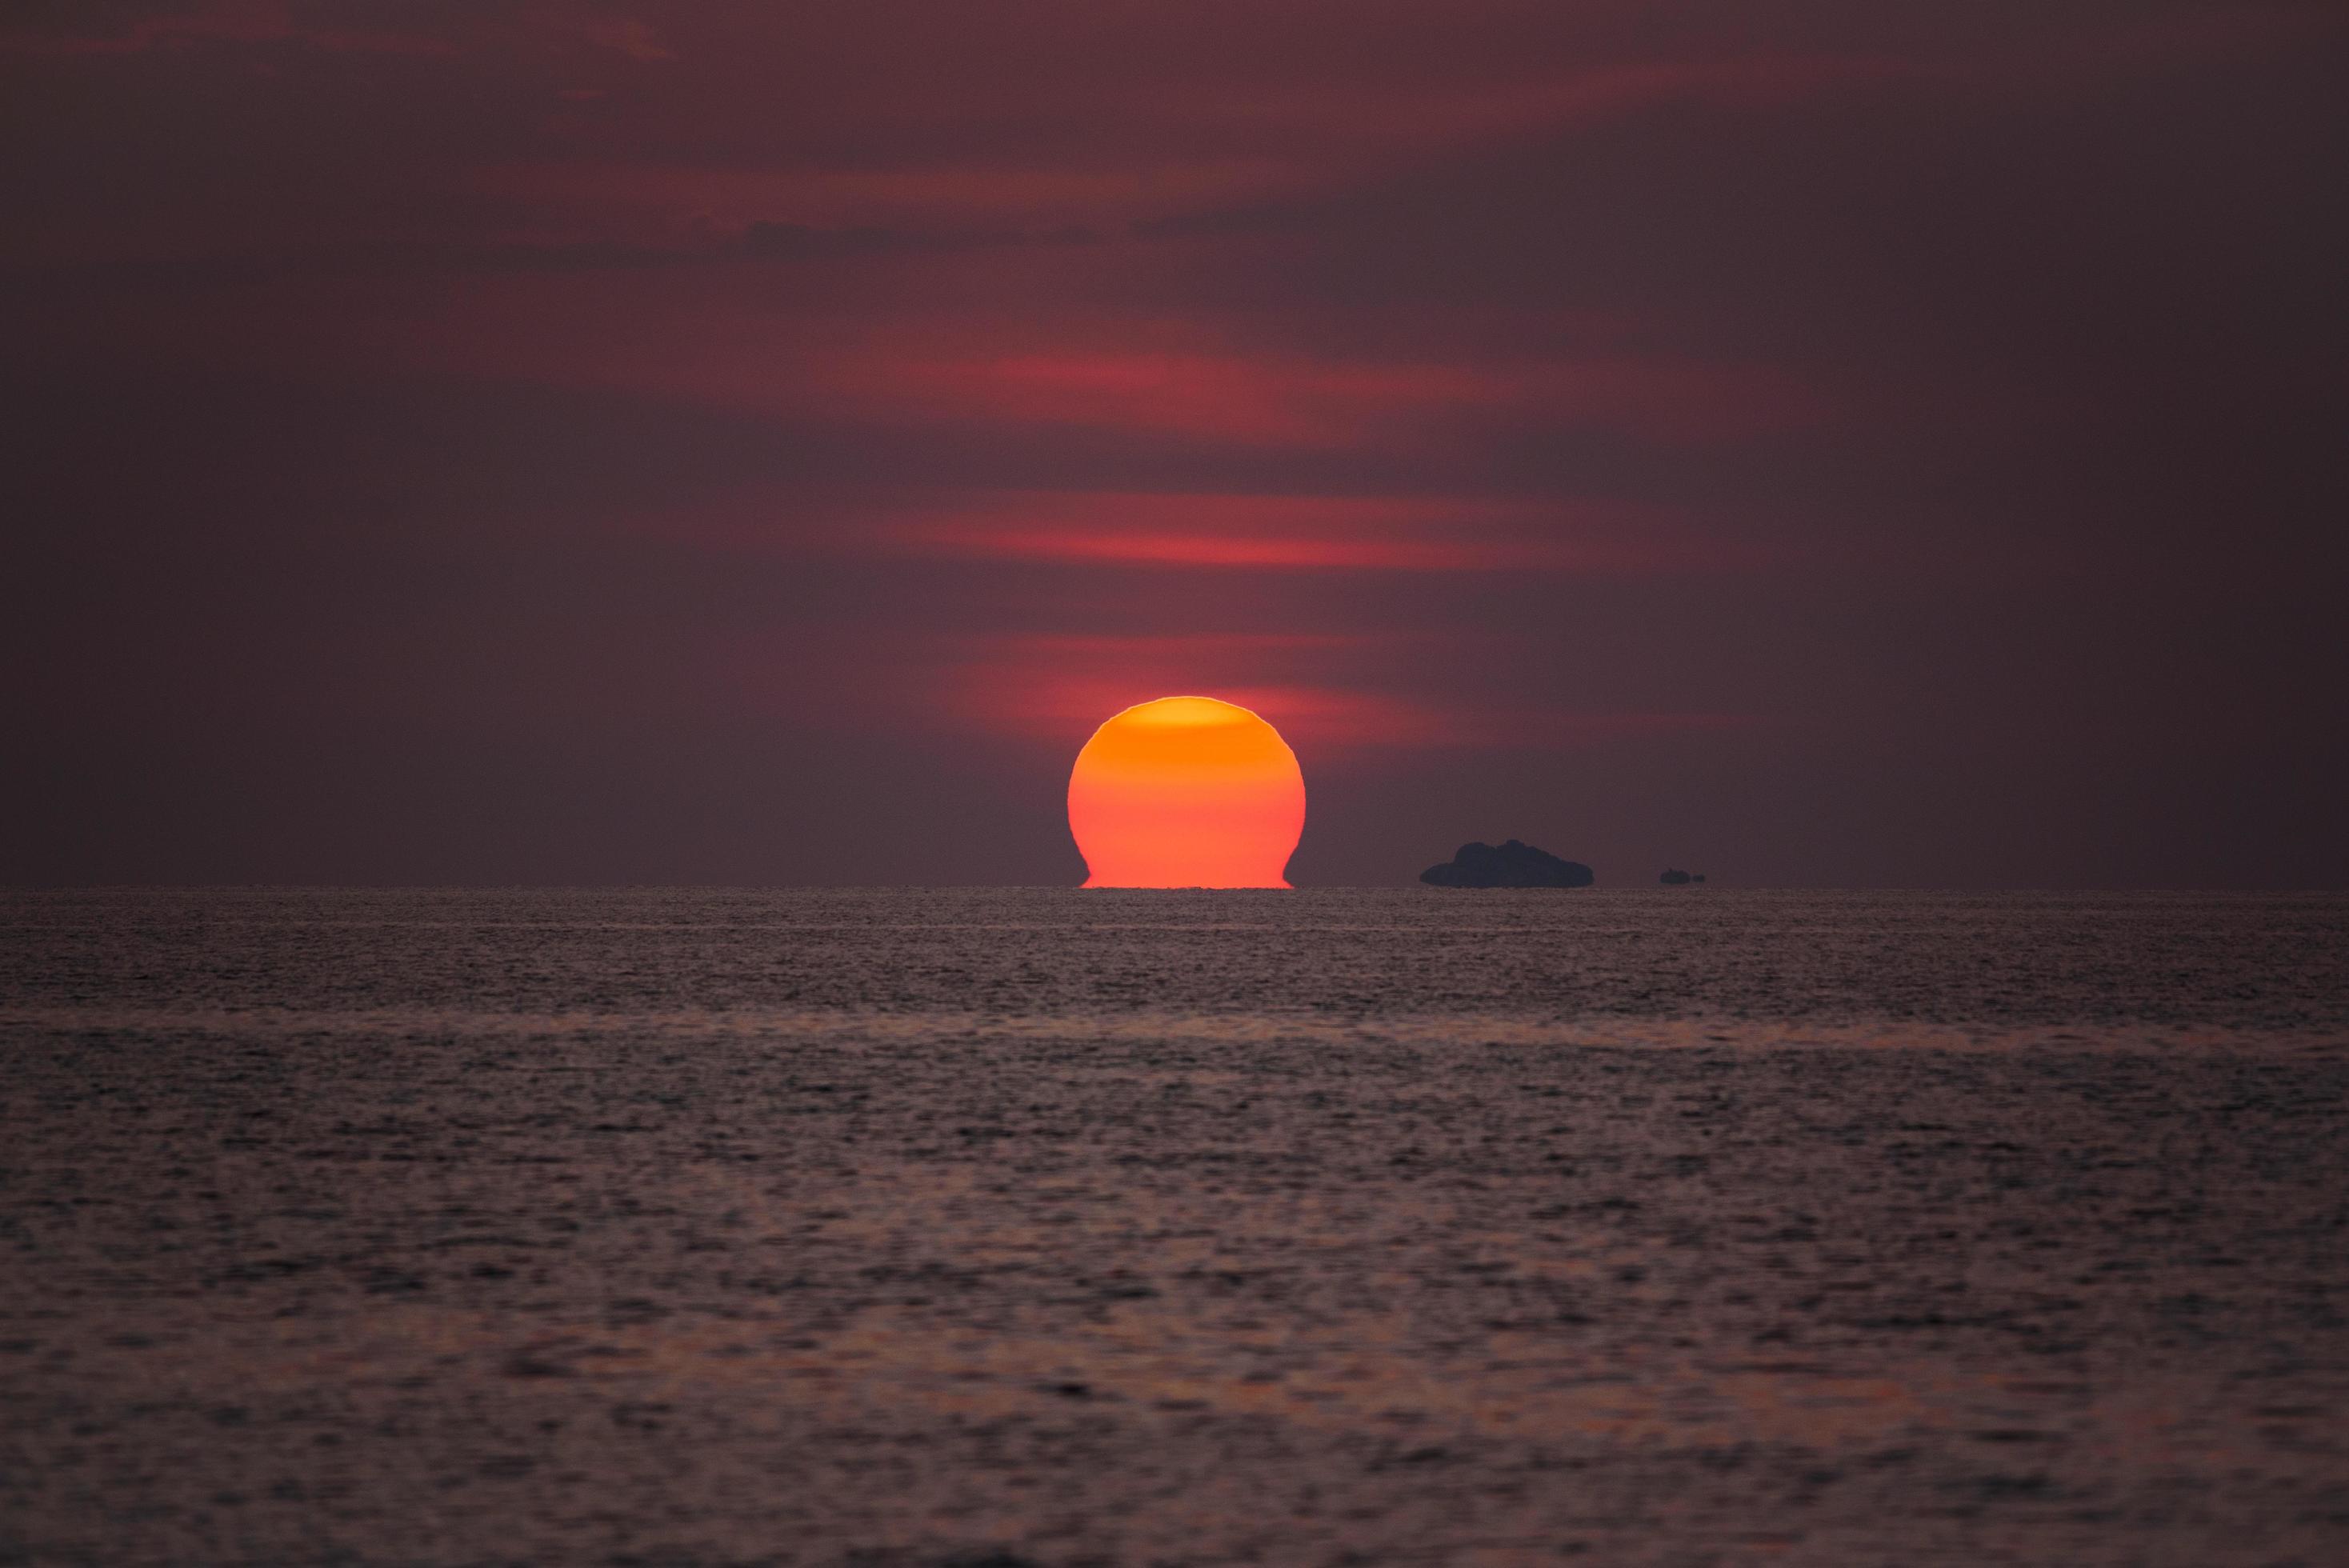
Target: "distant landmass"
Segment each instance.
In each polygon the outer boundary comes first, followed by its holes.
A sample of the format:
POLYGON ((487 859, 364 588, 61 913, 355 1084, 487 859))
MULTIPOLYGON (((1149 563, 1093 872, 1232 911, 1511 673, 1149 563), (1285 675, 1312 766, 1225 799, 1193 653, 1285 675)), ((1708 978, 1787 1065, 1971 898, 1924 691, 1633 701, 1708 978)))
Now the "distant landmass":
POLYGON ((1665 885, 1682 885, 1704 882, 1707 879, 1703 873, 1694 873, 1676 869, 1668 869, 1661 872, 1659 881, 1665 885))
POLYGON ((1596 874, 1587 864, 1568 861, 1513 839, 1497 847, 1482 842, 1464 844, 1451 861, 1433 866, 1422 873, 1420 881, 1435 886, 1475 888, 1574 888, 1593 885, 1596 874))

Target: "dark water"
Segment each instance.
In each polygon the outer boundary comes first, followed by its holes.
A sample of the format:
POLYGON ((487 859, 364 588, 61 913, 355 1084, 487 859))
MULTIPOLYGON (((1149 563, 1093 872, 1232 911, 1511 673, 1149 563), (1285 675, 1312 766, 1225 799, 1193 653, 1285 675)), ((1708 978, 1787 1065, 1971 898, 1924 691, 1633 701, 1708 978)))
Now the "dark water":
POLYGON ((1267 894, 1012 892, 15 894, 0 900, 0 1560, 37 1562, 740 1563, 2341 1563, 2349 1540, 2349 899, 1434 892, 1267 894))

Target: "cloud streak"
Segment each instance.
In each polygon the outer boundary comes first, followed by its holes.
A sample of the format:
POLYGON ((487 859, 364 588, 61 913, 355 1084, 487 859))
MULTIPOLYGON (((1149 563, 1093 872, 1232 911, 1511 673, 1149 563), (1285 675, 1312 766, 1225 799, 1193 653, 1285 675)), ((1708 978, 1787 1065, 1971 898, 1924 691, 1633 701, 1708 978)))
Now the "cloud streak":
POLYGON ((857 529, 858 537, 885 548, 894 543, 920 553, 1062 563, 1309 571, 1459 572, 1526 571, 1595 574, 1733 570, 1759 563, 1754 552, 1693 536, 1684 522, 1651 507, 1469 497, 1368 497, 1140 492, 1024 492, 945 512, 876 519, 857 529))

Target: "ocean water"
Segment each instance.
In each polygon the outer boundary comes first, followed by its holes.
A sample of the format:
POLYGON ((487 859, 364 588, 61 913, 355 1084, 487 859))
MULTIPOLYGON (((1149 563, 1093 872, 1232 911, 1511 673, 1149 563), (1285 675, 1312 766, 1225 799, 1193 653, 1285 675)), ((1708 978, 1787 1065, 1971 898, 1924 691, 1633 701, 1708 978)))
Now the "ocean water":
POLYGON ((2349 1546, 2349 898, 1410 890, 1251 893, 1024 891, 145 892, 0 894, 0 1562, 1082 1563, 2341 1563, 2349 1546))

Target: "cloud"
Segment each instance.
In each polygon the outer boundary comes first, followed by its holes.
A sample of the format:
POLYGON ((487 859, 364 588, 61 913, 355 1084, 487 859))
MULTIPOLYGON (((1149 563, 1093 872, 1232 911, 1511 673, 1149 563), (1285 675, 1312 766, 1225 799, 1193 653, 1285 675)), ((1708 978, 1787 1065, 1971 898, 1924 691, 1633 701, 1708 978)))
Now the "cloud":
POLYGON ((1096 242, 1094 232, 1079 227, 922 230, 867 224, 844 227, 827 227, 780 221, 758 220, 747 226, 738 246, 704 253, 702 259, 717 260, 738 254, 763 262, 788 263, 946 253, 993 246, 1013 247, 1073 245, 1096 242))
POLYGON ((756 258, 786 261, 864 255, 921 247, 921 237, 874 226, 832 229, 793 222, 760 220, 752 222, 744 232, 741 242, 742 253, 756 258))
POLYGON ((1414 444, 1434 438, 1453 419, 1480 416, 1537 418, 1553 425, 1587 425, 1674 444, 1734 440, 1816 423, 1826 416, 1821 398, 1786 375, 1761 366, 1621 357, 1537 361, 1429 362, 1323 357, 1280 352, 1233 353, 1190 347, 1088 346, 932 356, 874 342, 815 370, 816 377, 868 408, 921 418, 1147 431, 1259 446, 1349 447, 1375 442, 1414 444))
POLYGON ((605 17, 587 21, 580 30, 586 40, 599 47, 617 52, 642 62, 673 61, 678 57, 675 52, 661 46, 652 27, 638 18, 605 17))
POLYGON ((1299 634, 1217 634, 1128 636, 1038 634, 991 637, 943 644, 930 655, 931 680, 910 688, 927 722, 973 726, 986 731, 1079 741, 1092 727, 1125 707, 1170 695, 1203 695, 1233 702, 1262 714, 1296 744, 1334 753, 1370 748, 1442 750, 1464 748, 1542 750, 1567 749, 1674 733, 1711 733, 1750 728, 1763 721, 1753 716, 1714 712, 1572 711, 1493 700, 1490 693, 1454 692, 1439 696, 1413 688, 1395 663, 1397 640, 1377 636, 1299 634))
POLYGON ((1128 492, 1028 492, 969 499, 947 509, 876 516, 853 524, 856 542, 928 554, 1069 564, 1291 571, 1646 573, 1724 570, 1758 563, 1753 551, 1702 538, 1666 511, 1631 504, 1448 496, 1322 496, 1128 492))

